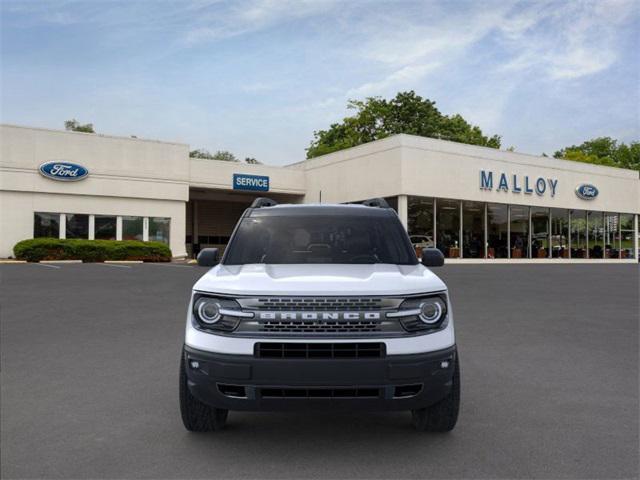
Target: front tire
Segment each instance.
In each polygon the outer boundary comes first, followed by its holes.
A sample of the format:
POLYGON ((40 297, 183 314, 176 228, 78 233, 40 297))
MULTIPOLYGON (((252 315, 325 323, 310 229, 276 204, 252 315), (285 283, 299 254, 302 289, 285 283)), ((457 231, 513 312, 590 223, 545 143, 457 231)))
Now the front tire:
POLYGON ((184 351, 181 356, 179 382, 180 409, 183 423, 186 429, 193 432, 204 432, 220 430, 225 426, 228 414, 228 410, 213 407, 202 402, 193 396, 190 391, 187 382, 185 356, 184 351))
POLYGON ((456 426, 459 411, 460 395, 460 378, 459 357, 456 355, 451 391, 446 397, 437 403, 428 407, 420 409, 412 410, 412 423, 415 429, 419 431, 436 432, 449 432, 456 426))

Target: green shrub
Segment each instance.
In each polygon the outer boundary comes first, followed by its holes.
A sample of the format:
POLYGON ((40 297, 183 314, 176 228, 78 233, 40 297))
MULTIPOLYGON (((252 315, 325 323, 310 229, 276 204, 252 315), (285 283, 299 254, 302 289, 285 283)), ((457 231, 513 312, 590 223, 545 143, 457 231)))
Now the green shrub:
POLYGON ((104 240, 65 239, 47 238, 38 238, 20 241, 13 248, 15 258, 32 262, 43 260, 81 260, 85 262, 101 262, 107 260, 139 260, 149 262, 166 262, 171 260, 171 251, 166 244, 158 242, 147 242, 128 240, 122 241, 104 240))

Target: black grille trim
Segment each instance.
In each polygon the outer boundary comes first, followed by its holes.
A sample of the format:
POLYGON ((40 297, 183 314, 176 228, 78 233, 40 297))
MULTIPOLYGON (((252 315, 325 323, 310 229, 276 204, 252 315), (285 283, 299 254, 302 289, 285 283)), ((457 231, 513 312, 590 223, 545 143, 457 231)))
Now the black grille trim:
POLYGON ((382 392, 380 388, 362 387, 335 387, 324 388, 320 387, 308 388, 294 388, 289 387, 285 388, 260 388, 259 393, 262 398, 357 398, 380 398, 382 392))
POLYGON ((265 320, 258 322, 261 332, 287 333, 373 333, 382 331, 382 323, 378 320, 358 320, 338 321, 316 320, 265 320))
POLYGON ((385 343, 282 343, 260 342, 255 344, 255 356, 259 358, 302 359, 346 359, 383 358, 386 354, 385 343))

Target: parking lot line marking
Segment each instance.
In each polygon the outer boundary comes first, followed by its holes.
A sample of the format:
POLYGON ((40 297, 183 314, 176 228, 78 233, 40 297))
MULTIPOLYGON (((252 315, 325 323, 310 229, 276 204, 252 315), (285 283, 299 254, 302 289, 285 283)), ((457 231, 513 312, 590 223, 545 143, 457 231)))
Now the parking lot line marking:
POLYGON ((154 263, 149 263, 149 264, 166 267, 186 268, 192 268, 192 266, 188 265, 178 265, 172 264, 154 263))
POLYGON ((131 266, 125 265, 114 264, 106 263, 95 263, 98 265, 106 266, 110 267, 121 268, 131 268, 131 266))
POLYGON ((48 268, 60 269, 62 267, 60 266, 48 264, 38 263, 34 263, 34 265, 35 265, 48 268))

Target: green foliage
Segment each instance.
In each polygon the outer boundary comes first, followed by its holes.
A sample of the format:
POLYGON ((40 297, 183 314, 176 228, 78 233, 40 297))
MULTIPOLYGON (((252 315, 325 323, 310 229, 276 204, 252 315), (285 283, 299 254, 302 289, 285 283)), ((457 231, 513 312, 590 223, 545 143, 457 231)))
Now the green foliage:
POLYGON ((580 145, 575 145, 559 150, 554 153, 554 158, 561 158, 574 161, 636 170, 640 171, 640 142, 636 141, 632 142, 628 145, 617 141, 609 137, 600 137, 585 142, 580 145))
POLYGON ((140 260, 150 262, 166 262, 171 260, 171 250, 166 244, 159 242, 145 242, 129 240, 123 241, 103 240, 66 239, 48 238, 38 238, 20 241, 13 248, 15 258, 34 262, 45 260, 81 260, 85 262, 101 262, 107 260, 140 260))
POLYGON ((190 151, 190 157, 195 158, 226 161, 238 162, 238 159, 231 152, 225 151, 218 151, 212 155, 207 149, 197 149, 190 151))
POLYGON ((67 131, 71 131, 89 133, 95 133, 94 129, 93 124, 90 123, 82 125, 75 119, 65 121, 65 128, 67 131))
POLYGON ((416 95, 414 91, 398 93, 395 98, 388 100, 377 97, 368 97, 364 101, 350 100, 347 107, 356 111, 355 115, 344 118, 342 122, 333 124, 328 129, 314 132, 314 139, 307 150, 307 158, 311 158, 387 137, 391 135, 403 133, 495 148, 500 148, 501 137, 497 135, 490 137, 485 136, 479 127, 470 124, 460 115, 445 116, 435 106, 435 102, 416 95))

